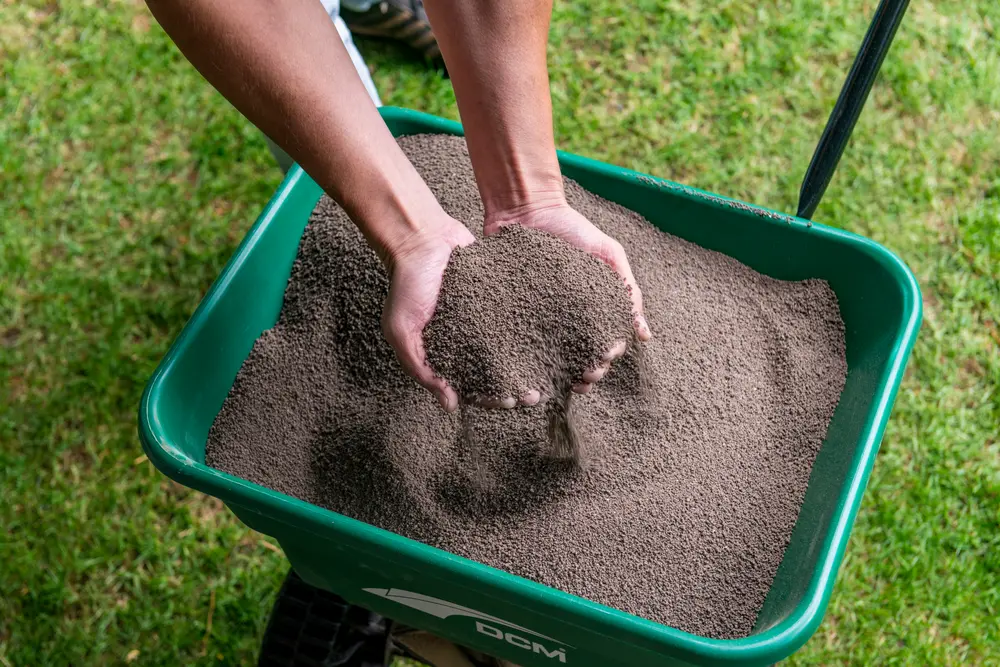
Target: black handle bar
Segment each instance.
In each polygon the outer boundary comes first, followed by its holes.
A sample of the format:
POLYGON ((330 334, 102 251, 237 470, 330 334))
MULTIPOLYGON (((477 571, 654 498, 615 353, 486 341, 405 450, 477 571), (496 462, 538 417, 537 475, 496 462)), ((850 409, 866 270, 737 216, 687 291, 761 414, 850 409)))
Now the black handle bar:
POLYGON ((800 190, 797 217, 810 219, 825 193, 867 98, 909 3, 909 0, 881 0, 874 17, 848 75, 803 179, 800 190))

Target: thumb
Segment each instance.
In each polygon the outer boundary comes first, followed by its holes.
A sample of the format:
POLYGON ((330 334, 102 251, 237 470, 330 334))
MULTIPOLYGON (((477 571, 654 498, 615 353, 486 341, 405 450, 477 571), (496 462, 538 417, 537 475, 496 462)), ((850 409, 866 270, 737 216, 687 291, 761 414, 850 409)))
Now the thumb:
POLYGON ((633 274, 623 247, 616 241, 611 241, 607 254, 607 263, 619 274, 626 284, 633 307, 634 324, 637 336, 642 342, 650 339, 652 334, 644 314, 643 300, 641 291, 633 274))
POLYGON ((436 375, 426 359, 421 330, 405 318, 391 315, 386 312, 383 316, 383 335, 394 350, 396 357, 405 373, 414 379, 422 386, 432 393, 446 412, 454 412, 458 406, 458 396, 444 378, 436 375))

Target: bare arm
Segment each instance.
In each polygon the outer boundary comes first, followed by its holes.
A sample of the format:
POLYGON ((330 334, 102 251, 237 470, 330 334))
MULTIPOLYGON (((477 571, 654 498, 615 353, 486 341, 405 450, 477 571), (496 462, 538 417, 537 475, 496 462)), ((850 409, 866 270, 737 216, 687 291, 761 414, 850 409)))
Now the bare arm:
POLYGON ((147 0, 151 11, 187 58, 244 115, 290 154, 349 214, 383 255, 412 232, 419 232, 440 207, 386 129, 357 74, 332 22, 317 0, 147 0))
MULTIPOLYGON (((548 231, 604 260, 621 275, 629 289, 633 301, 637 336, 644 341, 651 335, 642 310, 642 296, 622 247, 569 207, 566 201, 554 143, 551 103, 546 52, 553 0, 425 0, 425 8, 438 36, 439 45, 449 69, 466 132, 469 149, 486 213, 484 232, 488 235, 503 225, 516 223, 548 231)), ((584 378, 597 380, 604 374, 600 369, 584 378)))
POLYGON ((485 0, 425 0, 425 6, 437 34, 439 45, 447 62, 466 131, 467 141, 486 211, 492 215, 533 204, 540 200, 559 201, 562 197, 562 182, 554 144, 549 83, 546 55, 552 0, 507 0, 500 2, 485 0))
MULTIPOLYGON (((468 230, 445 213, 389 133, 368 96, 333 25, 317 0, 146 0, 155 17, 194 66, 252 122, 286 150, 349 214, 387 266, 392 284, 383 314, 383 331, 405 370, 433 393, 448 411, 458 406, 454 391, 427 366, 421 333, 434 312, 443 272, 453 247, 474 241, 468 230)), ((454 82, 481 193, 487 208, 486 233, 515 222, 547 230, 604 259, 620 273, 632 291, 640 338, 649 337, 641 311, 641 298, 621 247, 566 205, 554 147, 545 56, 551 1, 431 0, 435 24, 454 82)), ((608 362, 584 375, 583 392, 604 374, 608 362)))
POLYGON ((434 311, 443 271, 453 247, 473 242, 472 234, 462 224, 448 217, 385 126, 358 76, 334 26, 318 0, 146 0, 152 12, 185 56, 238 110, 288 152, 348 213, 386 265, 392 280, 383 318, 383 330, 405 370, 433 392, 447 410, 457 407, 457 396, 426 364, 421 332, 434 311))

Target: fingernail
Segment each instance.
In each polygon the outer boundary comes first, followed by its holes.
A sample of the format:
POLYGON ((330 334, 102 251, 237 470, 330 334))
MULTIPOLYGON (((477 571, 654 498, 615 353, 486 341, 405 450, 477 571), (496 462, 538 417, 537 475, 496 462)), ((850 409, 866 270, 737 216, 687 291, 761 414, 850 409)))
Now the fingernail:
POLYGON ((541 396, 539 390, 530 390, 523 396, 521 400, 521 404, 525 406, 533 406, 537 404, 540 400, 541 396))
POLYGON ((454 411, 458 407, 453 405, 453 402, 450 398, 446 393, 443 392, 438 394, 437 398, 441 406, 446 412, 450 413, 454 411))
POLYGON ((647 321, 645 317, 639 314, 636 319, 637 336, 640 340, 645 341, 650 339, 652 335, 647 321))

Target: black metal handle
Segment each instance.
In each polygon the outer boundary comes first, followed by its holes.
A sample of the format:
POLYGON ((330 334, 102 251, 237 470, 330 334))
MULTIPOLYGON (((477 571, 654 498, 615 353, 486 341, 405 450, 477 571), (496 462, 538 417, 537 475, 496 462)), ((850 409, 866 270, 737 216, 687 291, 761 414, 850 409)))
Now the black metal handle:
POLYGON ((909 0, 881 0, 874 17, 848 75, 803 179, 800 190, 797 217, 810 219, 821 200, 826 190, 862 110, 888 50, 909 4, 909 0))

